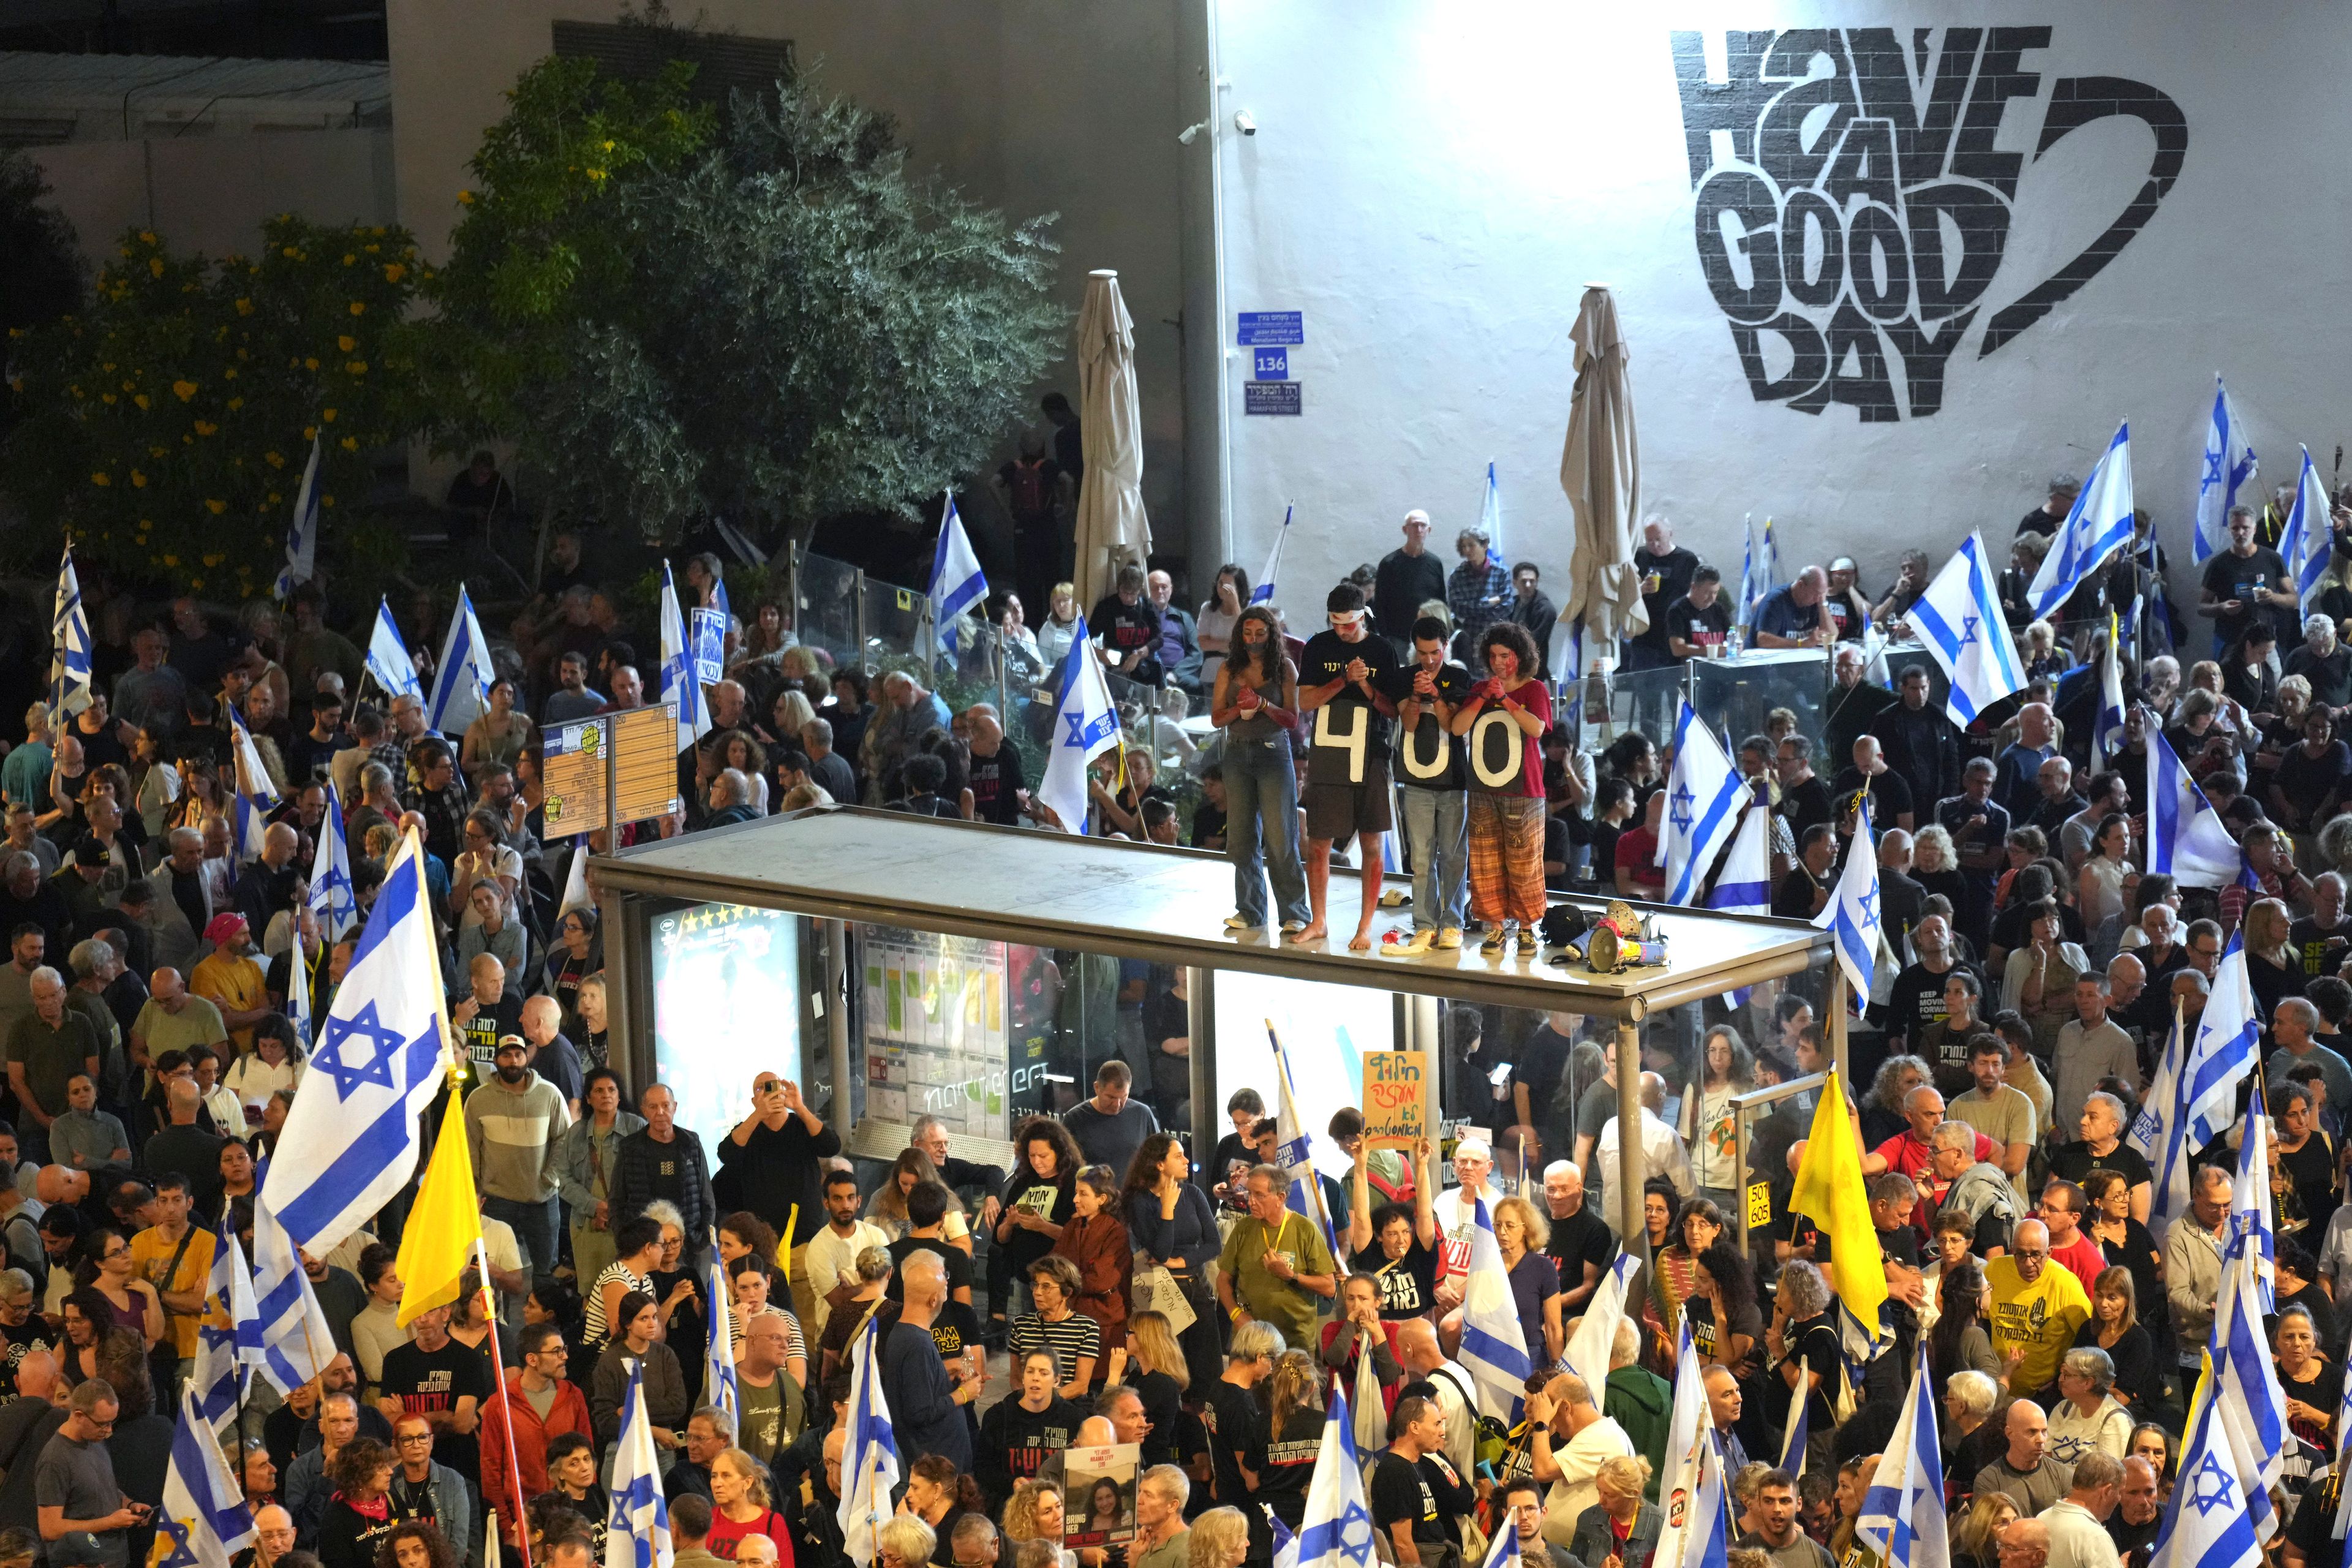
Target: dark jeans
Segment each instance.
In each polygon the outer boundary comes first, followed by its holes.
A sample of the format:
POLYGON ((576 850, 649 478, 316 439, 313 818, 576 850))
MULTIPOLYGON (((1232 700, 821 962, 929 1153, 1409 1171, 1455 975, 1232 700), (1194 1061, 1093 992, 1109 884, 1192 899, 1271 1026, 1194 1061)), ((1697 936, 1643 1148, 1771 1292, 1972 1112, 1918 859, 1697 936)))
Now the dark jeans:
POLYGON ((557 1257, 557 1237, 560 1221, 559 1200, 553 1196, 541 1202, 526 1202, 486 1195, 483 1199, 483 1214, 504 1222, 513 1227, 523 1258, 524 1272, 533 1277, 552 1271, 557 1257))

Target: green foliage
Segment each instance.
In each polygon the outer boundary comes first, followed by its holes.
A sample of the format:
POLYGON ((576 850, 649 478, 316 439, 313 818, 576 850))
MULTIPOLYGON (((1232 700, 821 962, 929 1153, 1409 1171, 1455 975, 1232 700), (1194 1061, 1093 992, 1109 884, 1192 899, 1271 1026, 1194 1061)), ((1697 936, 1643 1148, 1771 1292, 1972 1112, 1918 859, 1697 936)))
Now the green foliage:
POLYGON ((266 589, 282 559, 284 530, 314 434, 322 436, 321 504, 331 539, 340 499, 358 495, 369 479, 366 451, 404 437, 415 417, 405 313, 420 274, 411 237, 397 227, 323 227, 285 216, 268 223, 257 258, 173 256, 152 231, 131 232, 100 278, 91 310, 20 334, 10 342, 11 382, 24 416, 0 456, 0 480, 33 515, 61 523, 79 552, 142 577, 163 574, 196 591, 248 594, 266 589))
POLYGON ((587 61, 550 58, 525 73, 472 166, 480 189, 467 193, 450 261, 428 291, 440 309, 430 371, 445 421, 436 435, 454 450, 495 431, 555 480, 558 505, 667 541, 712 513, 754 526, 786 522, 803 534, 823 517, 858 510, 899 512, 983 464, 1068 321, 1049 300, 1056 252, 1044 218, 1016 225, 940 185, 909 181, 880 117, 784 82, 772 101, 739 98, 724 118, 689 100, 690 66, 642 87, 599 78, 587 61))
POLYGON ((0 153, 0 327, 17 329, 39 324, 80 309, 85 292, 83 270, 71 225, 46 200, 51 194, 37 166, 23 153, 0 153))

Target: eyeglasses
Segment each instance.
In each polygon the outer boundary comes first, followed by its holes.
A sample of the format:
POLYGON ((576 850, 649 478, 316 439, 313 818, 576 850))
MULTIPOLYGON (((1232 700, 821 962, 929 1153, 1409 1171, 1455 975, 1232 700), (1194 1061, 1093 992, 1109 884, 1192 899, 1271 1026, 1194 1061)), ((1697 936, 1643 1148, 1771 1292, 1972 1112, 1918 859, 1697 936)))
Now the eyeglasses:
POLYGON ((2012 1249, 2013 1255, 2021 1261, 2041 1261, 2049 1256, 2046 1250, 2039 1251, 2019 1247, 2012 1249))
POLYGON ((403 1445, 422 1444, 430 1444, 434 1439, 434 1435, 429 1432, 419 1434, 402 1434, 397 1436, 397 1441, 403 1445))

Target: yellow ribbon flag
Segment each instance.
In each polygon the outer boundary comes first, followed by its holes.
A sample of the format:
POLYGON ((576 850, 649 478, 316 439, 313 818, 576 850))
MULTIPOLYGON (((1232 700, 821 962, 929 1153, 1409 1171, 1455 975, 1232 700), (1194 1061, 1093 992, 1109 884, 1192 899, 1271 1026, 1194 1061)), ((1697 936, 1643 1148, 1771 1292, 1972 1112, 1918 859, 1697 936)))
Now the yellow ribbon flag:
POLYGON ((1838 1075, 1832 1071, 1825 1082, 1790 1201, 1790 1212, 1812 1217, 1832 1242, 1831 1284, 1849 1312, 1874 1342, 1879 1336, 1880 1308, 1888 1295, 1878 1236, 1872 1220, 1857 1140, 1838 1075))
POLYGON ((480 1214, 464 1115, 454 1075, 436 1147, 404 1231, 395 1266, 403 1287, 395 1324, 404 1327, 422 1313, 457 1301, 463 1272, 474 1265, 476 1247, 480 1237, 480 1214))

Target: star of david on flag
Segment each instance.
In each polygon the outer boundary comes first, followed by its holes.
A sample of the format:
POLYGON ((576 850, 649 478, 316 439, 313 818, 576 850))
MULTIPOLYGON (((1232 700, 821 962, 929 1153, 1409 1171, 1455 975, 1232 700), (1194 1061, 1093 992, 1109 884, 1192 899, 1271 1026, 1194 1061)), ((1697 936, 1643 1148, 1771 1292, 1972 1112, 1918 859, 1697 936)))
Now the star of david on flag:
POLYGON ((1854 834, 1833 897, 1811 923, 1832 933, 1834 954, 1850 984, 1850 996, 1866 1001, 1871 994, 1880 946, 1878 866, 1874 835, 1871 824, 1868 795, 1864 795, 1859 803, 1854 834))
POLYGON ((1298 1568, 1369 1568, 1374 1551, 1375 1534, 1363 1488, 1362 1473, 1345 1392, 1335 1385, 1297 1538, 1298 1568))
POLYGON ((1035 796, 1058 817, 1066 831, 1085 833, 1088 796, 1087 767, 1092 759, 1118 743, 1119 722, 1098 658, 1081 616, 1065 659, 1053 732, 1062 737, 1050 752, 1035 796))
POLYGON ((1995 574, 1990 570, 1980 536, 1973 531, 1932 581, 1905 618, 1948 679, 1946 710, 1955 724, 1965 729, 1986 708, 2024 687, 2023 666, 1995 594, 1995 574))

